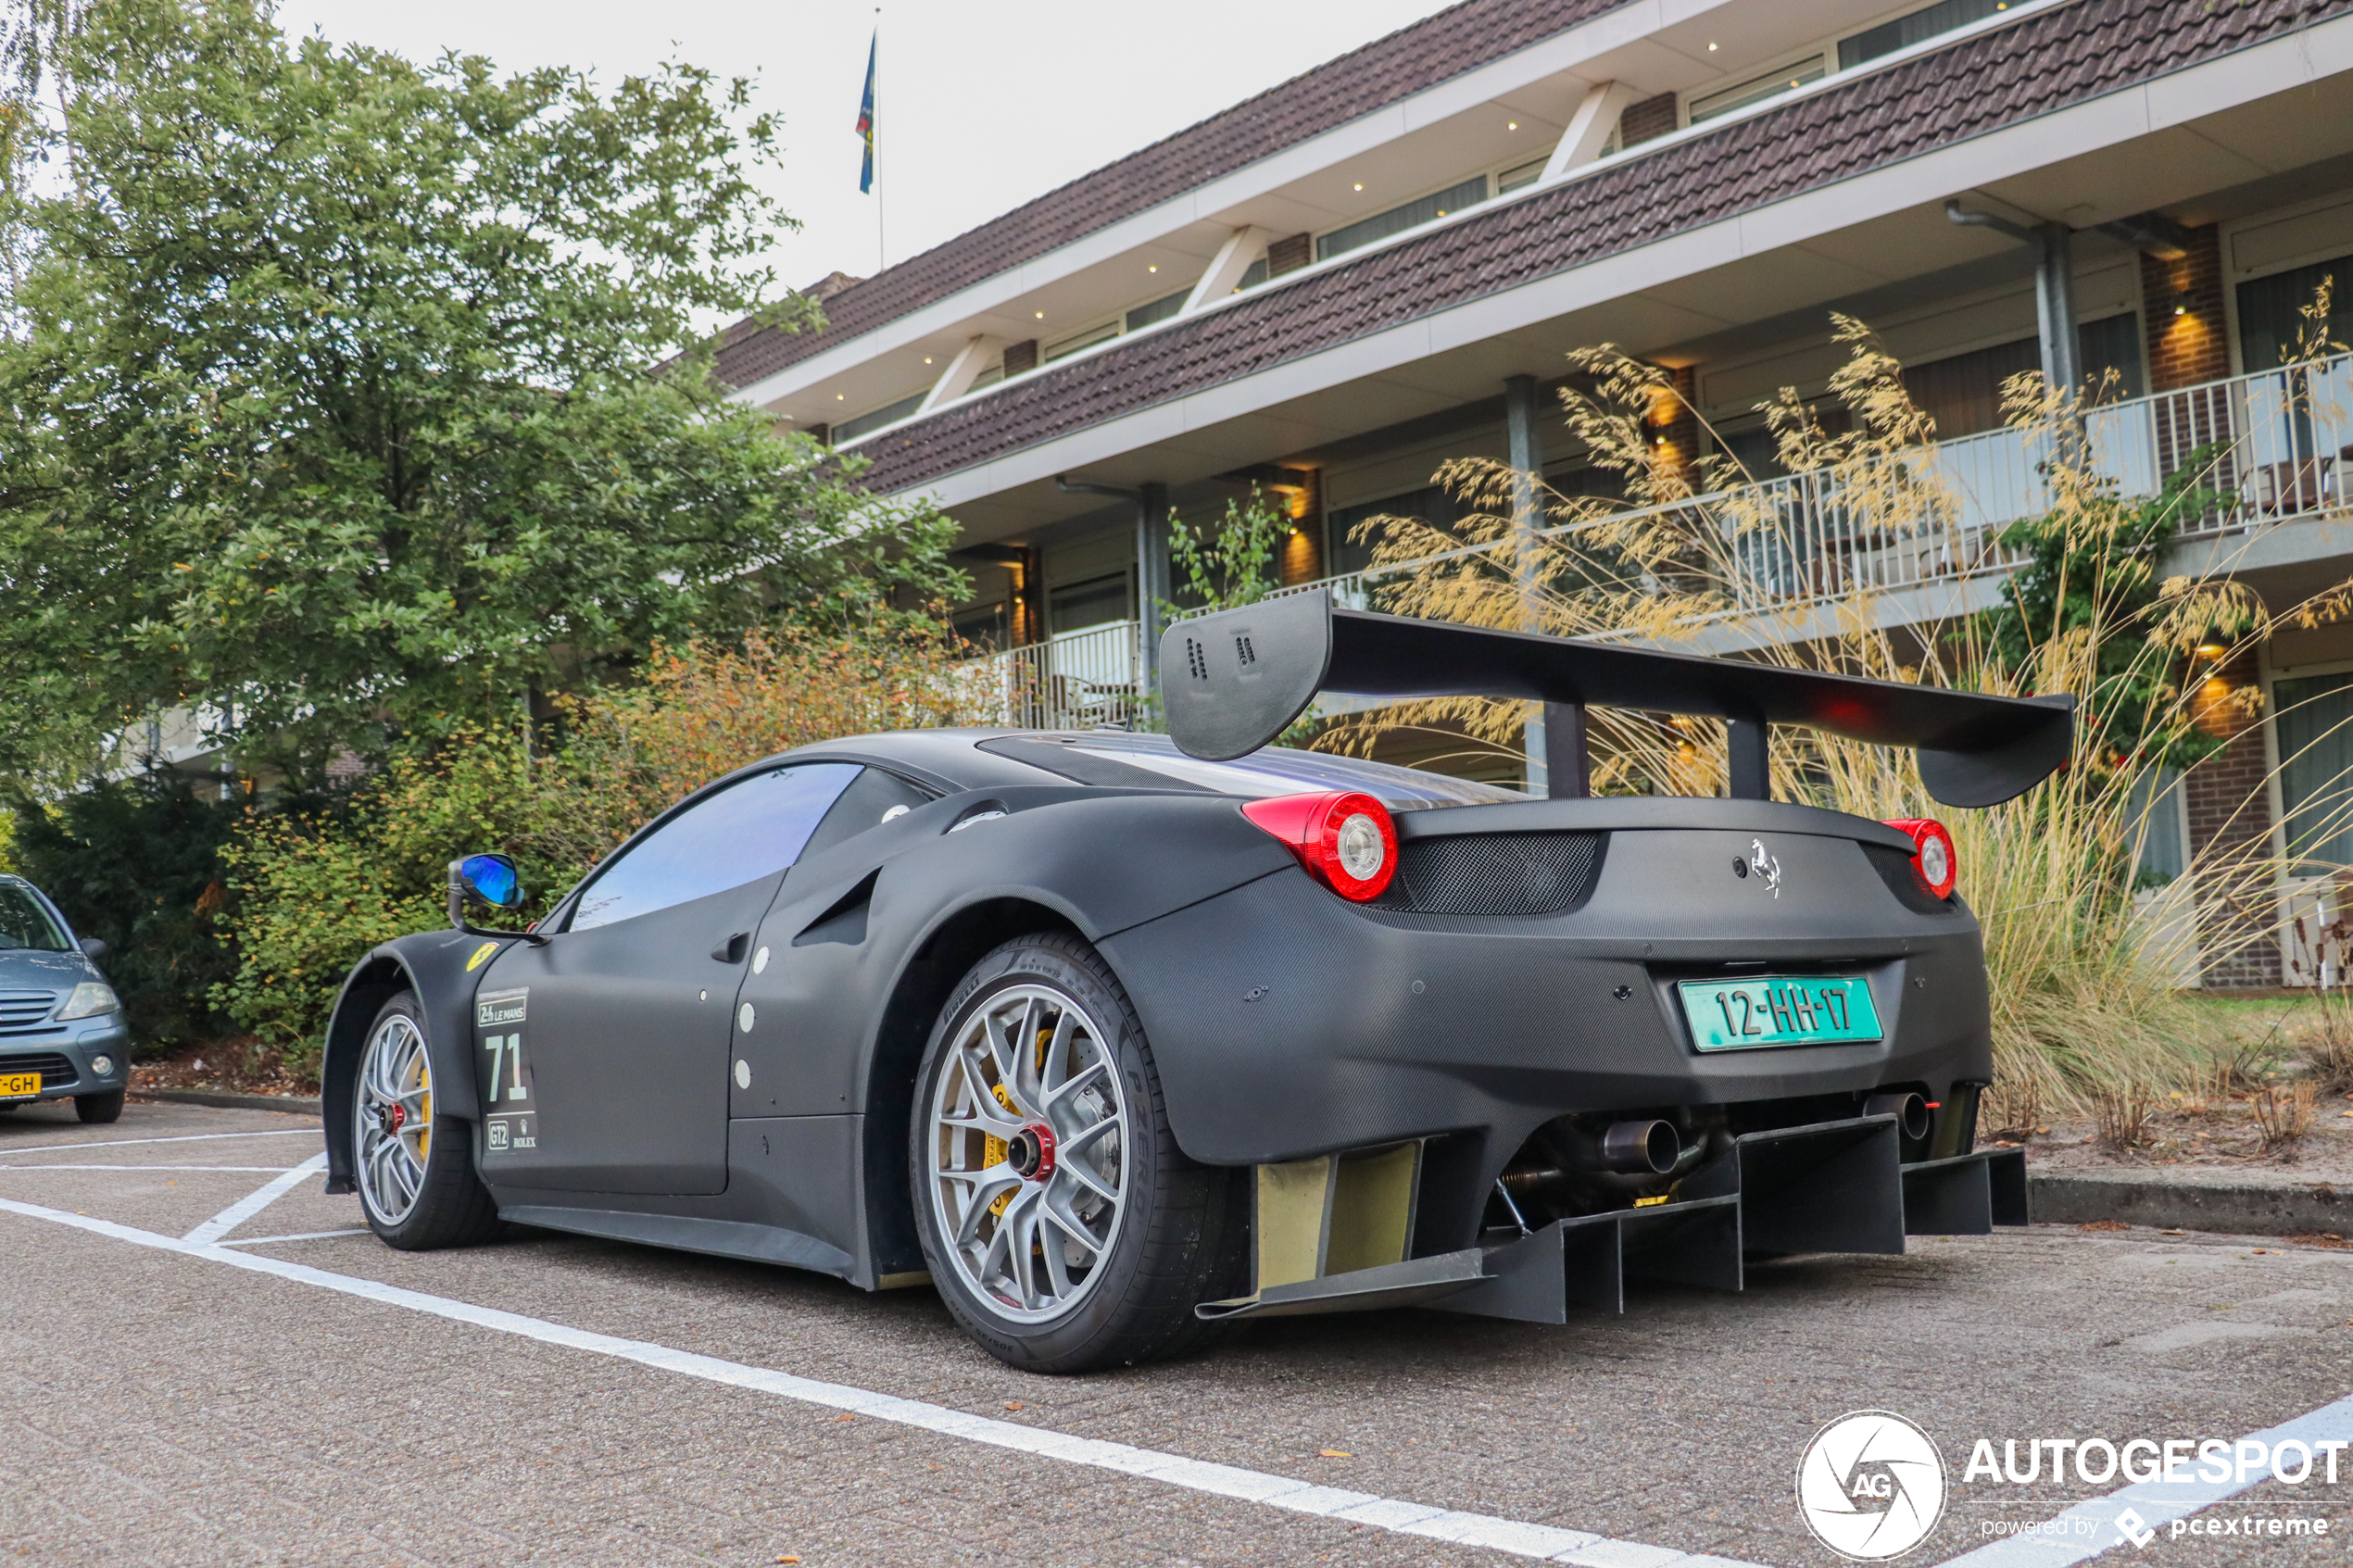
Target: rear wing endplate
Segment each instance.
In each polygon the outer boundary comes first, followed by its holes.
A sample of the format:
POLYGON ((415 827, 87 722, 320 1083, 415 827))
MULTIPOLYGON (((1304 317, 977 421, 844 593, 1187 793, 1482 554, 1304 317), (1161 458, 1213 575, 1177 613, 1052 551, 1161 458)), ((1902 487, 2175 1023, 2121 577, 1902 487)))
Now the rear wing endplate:
POLYGON ((1986 808, 2020 795, 2064 764, 2072 751, 2074 697, 2064 694, 2021 699, 1342 608, 1323 589, 1178 621, 1163 635, 1160 662, 1169 732, 1180 750, 1209 760, 1237 758, 1274 741, 1322 690, 1397 698, 1476 695, 1567 706, 1557 725, 1580 734, 1583 705, 1721 717, 1730 727, 1732 797, 1768 798, 1766 733, 1770 724, 1799 724, 1868 743, 1914 748, 1930 795, 1948 807, 1986 808))

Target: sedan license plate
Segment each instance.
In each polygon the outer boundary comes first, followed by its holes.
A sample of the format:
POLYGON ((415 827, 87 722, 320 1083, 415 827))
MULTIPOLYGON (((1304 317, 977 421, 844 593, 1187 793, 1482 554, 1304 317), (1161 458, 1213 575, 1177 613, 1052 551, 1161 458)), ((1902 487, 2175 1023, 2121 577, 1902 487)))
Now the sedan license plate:
POLYGON ((38 1072, 0 1074, 0 1100, 37 1096, 41 1092, 42 1079, 38 1072))
POLYGON ((1759 976, 1739 980, 1680 982, 1678 991, 1697 1047, 1703 1052, 1786 1046, 1880 1041, 1883 1037, 1868 982, 1860 977, 1759 976))

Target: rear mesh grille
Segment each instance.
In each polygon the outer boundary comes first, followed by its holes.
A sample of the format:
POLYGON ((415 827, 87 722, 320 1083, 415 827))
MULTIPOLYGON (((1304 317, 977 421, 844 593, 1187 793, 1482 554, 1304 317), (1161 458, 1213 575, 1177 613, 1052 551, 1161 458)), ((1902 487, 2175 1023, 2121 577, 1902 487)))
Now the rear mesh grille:
POLYGON ((1380 907, 1446 915, 1532 915, 1562 912, 1582 904, 1593 893, 1609 835, 1593 832, 1532 832, 1416 838, 1401 843, 1399 871, 1390 887, 1375 902, 1380 907))
POLYGON ((51 1052, 0 1056, 0 1075, 35 1072, 41 1073, 44 1090, 73 1085, 78 1076, 72 1061, 62 1054, 51 1052))
POLYGON ((24 1031, 44 1023, 59 1000, 57 993, 49 991, 0 991, 0 1032, 24 1031))
POLYGON ((1860 847, 1891 891, 1906 909, 1925 914, 1946 914, 1954 912, 1950 903, 1932 895, 1922 884, 1914 868, 1912 855, 1890 847, 1867 843, 1860 847))

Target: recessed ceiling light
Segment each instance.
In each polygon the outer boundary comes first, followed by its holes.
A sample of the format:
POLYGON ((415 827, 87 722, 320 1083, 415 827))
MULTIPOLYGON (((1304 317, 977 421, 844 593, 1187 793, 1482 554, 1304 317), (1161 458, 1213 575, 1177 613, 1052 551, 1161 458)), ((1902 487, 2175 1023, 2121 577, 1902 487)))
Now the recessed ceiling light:
POLYGON ((1035 319, 1042 320, 1044 317, 1042 310, 1034 313, 1035 319))
POLYGON ((1158 269, 1156 265, 1148 265, 1148 273, 1156 273, 1158 269))
POLYGON ((925 357, 924 360, 924 365, 930 366, 935 362, 932 357, 925 357))
POLYGON ((1718 48, 1718 44, 1714 42, 1709 42, 1706 46, 1708 52, 1717 52, 1718 48))
POLYGON ((837 401, 845 400, 847 395, 837 394, 837 401))
POLYGON ((1518 124, 1516 120, 1512 122, 1507 122, 1507 130, 1516 132, 1518 128, 1518 124))

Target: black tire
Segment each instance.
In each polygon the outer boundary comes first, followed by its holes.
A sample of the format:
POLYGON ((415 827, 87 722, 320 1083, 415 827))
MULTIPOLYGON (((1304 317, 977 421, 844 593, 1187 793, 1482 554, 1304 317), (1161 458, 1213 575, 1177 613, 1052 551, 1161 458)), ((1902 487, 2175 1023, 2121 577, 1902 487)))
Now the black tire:
POLYGON ((113 1090, 73 1097, 76 1110, 81 1123, 97 1124, 113 1123, 120 1118, 125 1105, 125 1089, 118 1088, 113 1090))
MULTIPOLYGON (((476 1173, 472 1122, 439 1113, 436 1108, 429 1119, 429 1133, 422 1142, 422 1179, 408 1209, 396 1216, 381 1211, 365 1170, 355 1170, 364 1216, 371 1230, 386 1245, 404 1250, 422 1250, 478 1244, 496 1237, 502 1229, 494 1200, 476 1173)), ((367 1140, 360 1120, 367 1105, 366 1084, 371 1060, 388 1029, 403 1020, 422 1042, 426 1028, 415 994, 403 991, 386 1001, 368 1028, 360 1065, 345 1114, 352 1119, 355 1165, 360 1164, 367 1140)))
POLYGON ((1116 977, 1090 946, 1074 935, 1037 935, 1007 942, 982 958, 952 992, 935 1024, 920 1070, 910 1138, 911 1183, 919 1236, 936 1286, 959 1323, 975 1341, 1011 1367, 1039 1374, 1068 1374, 1173 1357, 1198 1348, 1221 1328, 1195 1317, 1196 1303, 1236 1293, 1235 1265, 1246 1223, 1233 1197, 1242 1189, 1236 1171, 1198 1165, 1182 1155, 1169 1131, 1160 1084, 1140 1022, 1116 977), (1126 1112, 1125 1210, 1085 1292, 1062 1315, 1046 1322, 1013 1322, 962 1273, 943 1237, 931 1185, 932 1110, 943 1074, 967 1022, 996 996, 1023 985, 1063 992, 1108 1034, 1126 1112))

